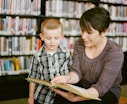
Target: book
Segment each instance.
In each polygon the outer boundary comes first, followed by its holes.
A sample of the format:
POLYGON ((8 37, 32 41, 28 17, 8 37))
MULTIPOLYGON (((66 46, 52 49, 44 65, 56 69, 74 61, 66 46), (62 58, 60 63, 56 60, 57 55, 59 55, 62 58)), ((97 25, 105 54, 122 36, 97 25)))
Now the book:
POLYGON ((72 93, 83 97, 86 98, 90 99, 97 100, 101 101, 102 100, 98 97, 92 94, 91 94, 84 88, 79 87, 71 84, 67 84, 61 83, 51 84, 50 81, 43 80, 31 78, 26 78, 26 80, 31 82, 41 84, 47 86, 51 88, 52 87, 64 90, 72 93))

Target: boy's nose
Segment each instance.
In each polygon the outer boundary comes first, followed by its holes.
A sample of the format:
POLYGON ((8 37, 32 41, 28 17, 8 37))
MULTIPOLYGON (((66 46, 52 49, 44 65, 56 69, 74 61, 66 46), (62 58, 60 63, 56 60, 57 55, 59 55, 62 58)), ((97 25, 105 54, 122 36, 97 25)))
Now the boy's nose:
POLYGON ((51 39, 51 43, 54 43, 56 41, 53 39, 51 39))

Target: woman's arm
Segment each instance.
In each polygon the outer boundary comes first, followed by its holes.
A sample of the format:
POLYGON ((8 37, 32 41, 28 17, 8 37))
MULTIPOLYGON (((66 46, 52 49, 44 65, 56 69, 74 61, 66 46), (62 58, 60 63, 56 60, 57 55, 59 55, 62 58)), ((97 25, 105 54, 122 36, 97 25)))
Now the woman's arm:
POLYGON ((98 83, 93 84, 92 87, 93 87, 98 91, 99 95, 99 96, 103 96, 108 90, 114 86, 119 87, 121 80, 121 70, 123 62, 123 53, 121 51, 117 50, 114 50, 109 53, 111 54, 108 54, 105 58, 105 63, 103 65, 103 69, 101 73, 98 81, 96 82, 98 83))

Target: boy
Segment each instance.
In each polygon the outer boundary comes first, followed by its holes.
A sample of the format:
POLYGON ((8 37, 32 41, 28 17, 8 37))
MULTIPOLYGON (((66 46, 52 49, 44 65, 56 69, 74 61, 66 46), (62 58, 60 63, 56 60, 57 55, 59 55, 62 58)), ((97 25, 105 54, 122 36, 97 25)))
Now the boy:
MULTIPOLYGON (((64 37, 61 23, 58 19, 48 18, 49 19, 45 19, 41 25, 41 30, 40 37, 44 43, 41 48, 33 57, 30 69, 31 71, 28 77, 31 77, 37 79, 41 79, 50 81, 56 76, 60 75, 64 75, 68 73, 71 65, 72 63, 72 57, 70 51, 68 50, 64 47, 60 45, 60 43, 64 37)), ((46 86, 41 85, 30 82, 29 89, 29 93, 28 104, 53 104, 54 100, 55 93, 52 91, 46 86)))

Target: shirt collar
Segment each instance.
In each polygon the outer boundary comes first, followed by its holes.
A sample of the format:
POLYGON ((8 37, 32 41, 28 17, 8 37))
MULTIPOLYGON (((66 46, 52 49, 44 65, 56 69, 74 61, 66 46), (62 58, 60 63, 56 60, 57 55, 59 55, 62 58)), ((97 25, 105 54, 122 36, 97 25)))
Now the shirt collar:
MULTIPOLYGON (((56 52, 54 53, 66 52, 68 50, 66 48, 61 45, 60 44, 56 52)), ((39 55, 46 54, 45 48, 45 44, 43 44, 39 51, 39 53, 42 53, 39 55)))

